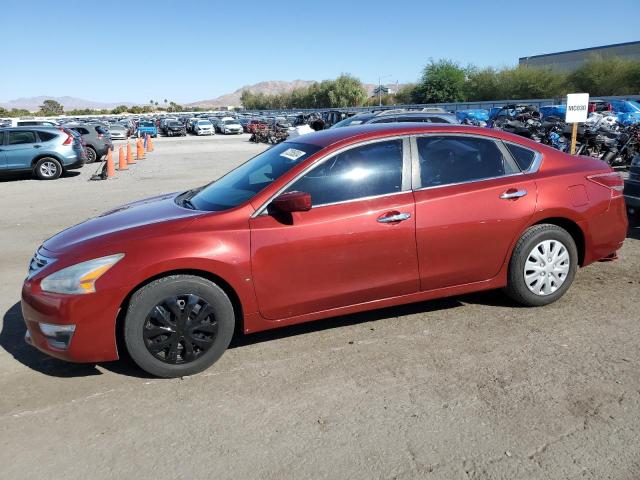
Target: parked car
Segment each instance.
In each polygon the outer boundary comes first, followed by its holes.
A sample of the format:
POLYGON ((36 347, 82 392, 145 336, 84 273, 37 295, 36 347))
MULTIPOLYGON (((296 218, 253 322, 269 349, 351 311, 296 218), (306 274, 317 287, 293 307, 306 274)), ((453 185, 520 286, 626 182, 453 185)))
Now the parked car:
POLYGON ((103 156, 107 154, 109 148, 113 148, 113 144, 111 141, 108 130, 103 125, 95 123, 90 124, 68 124, 68 128, 77 132, 81 135, 85 147, 87 159, 86 163, 92 163, 101 160, 103 156))
POLYGON ((0 174, 7 174, 21 172, 30 172, 39 179, 46 180, 58 179, 64 171, 80 168, 85 164, 86 156, 80 138, 75 136, 68 129, 51 127, 35 127, 26 127, 4 128, 0 129, 0 174))
POLYGON ((209 120, 198 120, 194 125, 194 133, 199 136, 200 135, 211 135, 215 134, 214 127, 209 120))
POLYGON ((158 129, 154 121, 141 121, 137 128, 137 132, 138 136, 144 136, 147 134, 154 138, 156 138, 158 134, 158 129))
POLYGON ((614 259, 625 238, 627 227, 621 177, 600 160, 570 155, 502 131, 462 126, 401 123, 326 130, 275 145, 211 184, 181 193, 164 195, 126 205, 67 229, 45 241, 33 258, 22 291, 22 310, 27 326, 27 341, 49 355, 70 361, 93 362, 116 360, 120 354, 115 338, 122 338, 129 355, 145 371, 164 378, 189 375, 206 369, 224 353, 236 329, 248 333, 371 309, 502 287, 511 298, 526 306, 547 305, 564 296, 579 269, 601 259, 614 259))
POLYGON ((441 123, 458 124, 460 123, 455 114, 447 113, 434 113, 418 111, 404 111, 398 112, 382 111, 375 113, 364 113, 349 117, 335 124, 331 128, 339 128, 347 126, 353 126, 366 124, 387 123, 409 122, 430 123, 441 123))
POLYGON ((115 140, 124 140, 128 139, 128 129, 124 126, 120 124, 113 124, 109 126, 110 139, 115 140))
POLYGON ((169 122, 165 124, 164 133, 168 136, 186 136, 186 129, 184 125, 180 122, 176 120, 169 122))
POLYGON ((220 133, 225 134, 239 134, 243 133, 243 128, 239 121, 232 118, 222 119, 218 124, 220 131, 220 133))

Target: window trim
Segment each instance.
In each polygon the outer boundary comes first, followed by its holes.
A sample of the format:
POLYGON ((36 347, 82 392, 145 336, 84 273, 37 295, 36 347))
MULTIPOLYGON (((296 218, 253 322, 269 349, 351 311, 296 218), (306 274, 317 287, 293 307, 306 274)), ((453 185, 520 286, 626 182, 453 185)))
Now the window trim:
POLYGON ((30 129, 26 130, 13 130, 9 131, 9 135, 6 136, 6 146, 22 145, 26 145, 39 143, 38 139, 39 139, 35 130, 30 129), (11 133, 29 133, 33 134, 34 141, 32 142, 27 142, 12 144, 10 142, 10 137, 11 133))
MULTIPOLYGON (((507 144, 511 145, 528 150, 534 153, 534 157, 531 164, 529 168, 525 170, 521 170, 522 174, 535 173, 539 170, 542 160, 542 155, 539 151, 534 149, 512 141, 500 140, 506 146, 507 144)), ((519 167, 515 159, 507 147, 506 149, 513 161, 519 169, 519 167)))
POLYGON ((312 205, 312 209, 335 205, 379 198, 406 193, 412 191, 412 181, 411 183, 413 165, 411 148, 410 147, 410 137, 407 135, 393 135, 395 136, 371 139, 347 145, 336 150, 318 159, 308 166, 293 179, 279 189, 262 204, 249 218, 254 218, 264 215, 269 215, 267 210, 270 203, 278 196, 287 191, 290 186, 294 184, 301 178, 315 168, 328 161, 332 158, 349 150, 370 144, 379 143, 387 141, 402 140, 402 158, 403 162, 402 173, 402 185, 400 191, 390 193, 352 199, 318 205, 312 205), (407 177, 404 176, 408 173, 407 177))
POLYGON ((536 173, 541 165, 542 158, 542 154, 538 151, 514 142, 507 142, 533 151, 536 155, 529 170, 523 172, 505 145, 505 141, 496 137, 474 134, 446 132, 447 133, 432 133, 415 135, 411 135, 412 158, 413 172, 412 183, 414 191, 419 191, 482 182, 492 180, 536 173), (514 173, 484 178, 424 187, 422 186, 419 154, 417 144, 417 139, 427 137, 435 137, 447 136, 477 138, 492 141, 515 170, 514 173))

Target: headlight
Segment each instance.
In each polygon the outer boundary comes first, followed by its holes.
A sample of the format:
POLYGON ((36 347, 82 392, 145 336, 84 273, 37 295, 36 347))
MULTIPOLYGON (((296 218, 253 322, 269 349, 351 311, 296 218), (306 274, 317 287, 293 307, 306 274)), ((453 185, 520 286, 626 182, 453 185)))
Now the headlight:
POLYGON ((67 267, 44 278, 41 283, 41 289, 46 292, 68 294, 83 294, 95 292, 95 282, 125 255, 121 253, 91 260, 67 267))

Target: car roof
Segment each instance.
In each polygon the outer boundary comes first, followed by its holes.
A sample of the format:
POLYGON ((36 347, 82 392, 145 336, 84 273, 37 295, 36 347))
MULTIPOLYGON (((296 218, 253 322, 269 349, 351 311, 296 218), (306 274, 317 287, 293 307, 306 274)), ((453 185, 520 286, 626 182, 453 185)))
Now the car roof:
POLYGON ((398 123, 368 124, 324 130, 299 136, 287 141, 293 143, 304 143, 316 145, 323 148, 337 143, 351 143, 351 141, 372 139, 403 135, 431 133, 458 133, 485 136, 489 138, 498 138, 533 147, 534 144, 537 149, 543 149, 542 145, 529 140, 523 137, 499 130, 456 124, 427 124, 419 122, 402 122, 398 123))

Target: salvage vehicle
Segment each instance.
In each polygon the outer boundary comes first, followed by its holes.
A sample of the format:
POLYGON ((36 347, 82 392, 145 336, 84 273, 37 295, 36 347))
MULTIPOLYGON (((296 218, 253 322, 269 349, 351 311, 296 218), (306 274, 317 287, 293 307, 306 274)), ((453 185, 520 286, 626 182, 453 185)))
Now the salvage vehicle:
POLYGON ((218 126, 220 130, 220 133, 225 134, 239 134, 243 133, 243 128, 241 124, 238 120, 231 118, 226 118, 228 119, 223 119, 219 122, 218 126))
POLYGON ((79 136, 74 135, 70 130, 59 127, 33 127, 0 128, 0 174, 3 175, 24 172, 30 172, 40 180, 53 180, 58 178, 66 171, 81 168, 86 160, 86 154, 79 136))
POLYGON ((629 177, 625 180, 623 192, 627 208, 630 221, 634 226, 640 223, 640 155, 636 155, 631 162, 629 170, 629 177))
POLYGON ((195 135, 214 135, 215 133, 214 127, 212 123, 208 120, 198 120, 194 125, 193 130, 195 135))
POLYGON ((142 121, 138 124, 137 131, 137 136, 143 137, 147 134, 154 138, 156 138, 158 134, 158 128, 154 121, 142 121))
POLYGON ((615 258, 626 236, 627 224, 621 177, 599 159, 569 155, 504 131, 457 125, 398 123, 324 130, 277 144, 210 184, 187 191, 163 195, 122 206, 67 229, 45 241, 33 257, 22 291, 22 312, 28 328, 26 340, 45 353, 68 361, 91 362, 117 360, 124 350, 144 370, 159 377, 176 377, 201 372, 220 358, 236 332, 245 334, 339 315, 501 287, 515 301, 526 306, 545 306, 567 293, 579 267, 615 258))
POLYGON ((112 140, 126 140, 128 137, 128 130, 126 126, 119 124, 113 124, 109 126, 109 130, 110 136, 112 140))
POLYGON ((180 122, 175 120, 165 123, 164 128, 164 134, 169 137, 174 136, 186 136, 186 129, 185 125, 180 122))
POLYGON ((92 163, 102 159, 107 153, 109 148, 113 148, 113 144, 111 140, 109 132, 102 124, 96 123, 86 123, 82 124, 67 124, 68 128, 75 131, 81 135, 85 147, 87 159, 85 163, 92 163))

